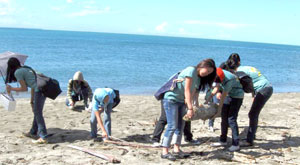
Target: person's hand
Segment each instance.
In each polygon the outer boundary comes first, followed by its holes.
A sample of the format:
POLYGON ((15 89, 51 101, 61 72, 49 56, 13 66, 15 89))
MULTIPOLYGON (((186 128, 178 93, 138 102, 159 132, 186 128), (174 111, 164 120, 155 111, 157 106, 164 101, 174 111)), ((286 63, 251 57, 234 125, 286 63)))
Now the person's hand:
POLYGON ((6 90, 9 95, 11 92, 11 88, 13 88, 9 85, 6 85, 6 90))
POLYGON ((108 135, 106 131, 103 131, 102 134, 102 138, 108 139, 108 135))
POLYGON ((74 102, 72 101, 70 104, 70 106, 74 106, 74 102))
POLYGON ((186 114, 189 119, 191 119, 193 117, 194 113, 192 109, 190 109, 186 112, 188 113, 186 114))
POLYGON ((216 97, 219 101, 220 100, 222 95, 219 91, 216 95, 216 97))

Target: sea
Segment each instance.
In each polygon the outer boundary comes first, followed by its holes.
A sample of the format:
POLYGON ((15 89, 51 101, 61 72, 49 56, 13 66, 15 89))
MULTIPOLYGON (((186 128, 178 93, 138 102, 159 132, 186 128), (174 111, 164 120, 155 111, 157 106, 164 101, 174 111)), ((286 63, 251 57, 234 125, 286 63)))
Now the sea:
MULTIPOLYGON (((285 45, 235 41, 189 38, 157 36, 90 32, 63 31, 34 29, 6 28, 0 28, 0 53, 8 51, 20 53, 28 56, 25 64, 46 75, 59 80, 64 95, 66 93, 68 80, 73 78, 73 74, 77 71, 81 71, 93 90, 97 88, 107 87, 119 89, 121 94, 130 95, 153 95, 158 88, 173 74, 189 66, 195 66, 202 60, 208 58, 214 59, 217 65, 227 60, 228 56, 232 53, 238 53, 241 58, 241 64, 243 65, 256 67, 261 73, 267 77, 272 84, 276 93, 285 92, 300 92, 300 46, 285 45)), ((5 88, 3 80, 0 78, 0 90, 4 92, 5 88)))

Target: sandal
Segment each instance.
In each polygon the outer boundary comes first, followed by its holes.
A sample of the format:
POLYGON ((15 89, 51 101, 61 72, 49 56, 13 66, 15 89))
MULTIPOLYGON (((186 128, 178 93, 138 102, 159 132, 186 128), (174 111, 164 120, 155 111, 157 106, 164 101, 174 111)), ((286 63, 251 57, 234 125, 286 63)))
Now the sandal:
POLYGON ((171 161, 175 161, 176 159, 176 157, 169 153, 164 155, 162 153, 161 158, 163 159, 167 159, 171 161))

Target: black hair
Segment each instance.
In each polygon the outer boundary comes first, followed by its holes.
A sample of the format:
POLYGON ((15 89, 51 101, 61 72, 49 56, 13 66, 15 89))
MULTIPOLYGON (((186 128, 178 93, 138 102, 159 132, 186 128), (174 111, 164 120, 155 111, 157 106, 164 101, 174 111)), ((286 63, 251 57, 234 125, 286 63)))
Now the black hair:
POLYGON ((202 91, 206 91, 204 90, 208 87, 212 87, 212 83, 213 83, 216 77, 216 68, 215 63, 213 59, 206 59, 202 61, 197 65, 197 72, 199 68, 209 67, 213 68, 213 72, 208 75, 204 77, 201 77, 199 89, 197 90, 202 91))
POLYGON ((232 53, 229 57, 227 61, 226 62, 227 65, 229 69, 235 69, 239 67, 240 65, 240 57, 238 53, 232 53))
POLYGON ((8 60, 7 65, 7 70, 5 83, 17 82, 15 81, 17 81, 15 76, 14 74, 16 70, 20 67, 21 67, 20 61, 17 58, 13 57, 12 57, 8 60))

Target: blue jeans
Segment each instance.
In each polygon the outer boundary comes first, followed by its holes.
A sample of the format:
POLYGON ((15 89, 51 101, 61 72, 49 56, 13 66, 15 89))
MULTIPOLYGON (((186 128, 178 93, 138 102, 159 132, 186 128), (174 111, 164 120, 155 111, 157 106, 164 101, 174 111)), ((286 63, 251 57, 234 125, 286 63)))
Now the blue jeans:
POLYGON ((43 109, 46 98, 47 97, 44 97, 40 91, 34 93, 34 107, 33 109, 34 117, 31 130, 30 129, 30 133, 33 135, 37 135, 38 134, 40 138, 45 139, 47 136, 47 132, 45 123, 43 115, 43 109))
POLYGON ((174 134, 175 137, 174 136, 175 142, 175 144, 180 145, 181 143, 182 136, 182 132, 184 127, 184 123, 183 119, 182 119, 186 112, 185 109, 186 109, 186 105, 183 103, 177 102, 173 100, 163 99, 163 106, 165 110, 166 114, 167 122, 167 128, 164 135, 162 143, 163 148, 164 147, 169 148, 174 134))
MULTIPOLYGON (((110 135, 111 137, 111 115, 113 103, 108 104, 105 108, 104 106, 104 115, 103 124, 106 131, 109 137, 110 135)), ((96 116, 94 111, 92 111, 90 120, 91 130, 91 137, 96 138, 97 136, 97 121, 96 116)))
POLYGON ((265 104, 271 96, 273 92, 273 88, 272 86, 268 86, 258 91, 258 92, 255 96, 253 103, 250 110, 248 114, 249 120, 249 125, 247 137, 247 142, 252 143, 254 141, 257 128, 259 115, 261 111, 265 104))
POLYGON ((237 146, 239 145, 239 133, 237 121, 238 113, 242 104, 243 100, 244 99, 236 98, 231 98, 231 100, 229 104, 224 104, 222 108, 221 117, 221 132, 220 141, 222 142, 226 142, 227 140, 228 127, 229 125, 232 131, 232 145, 237 146))

